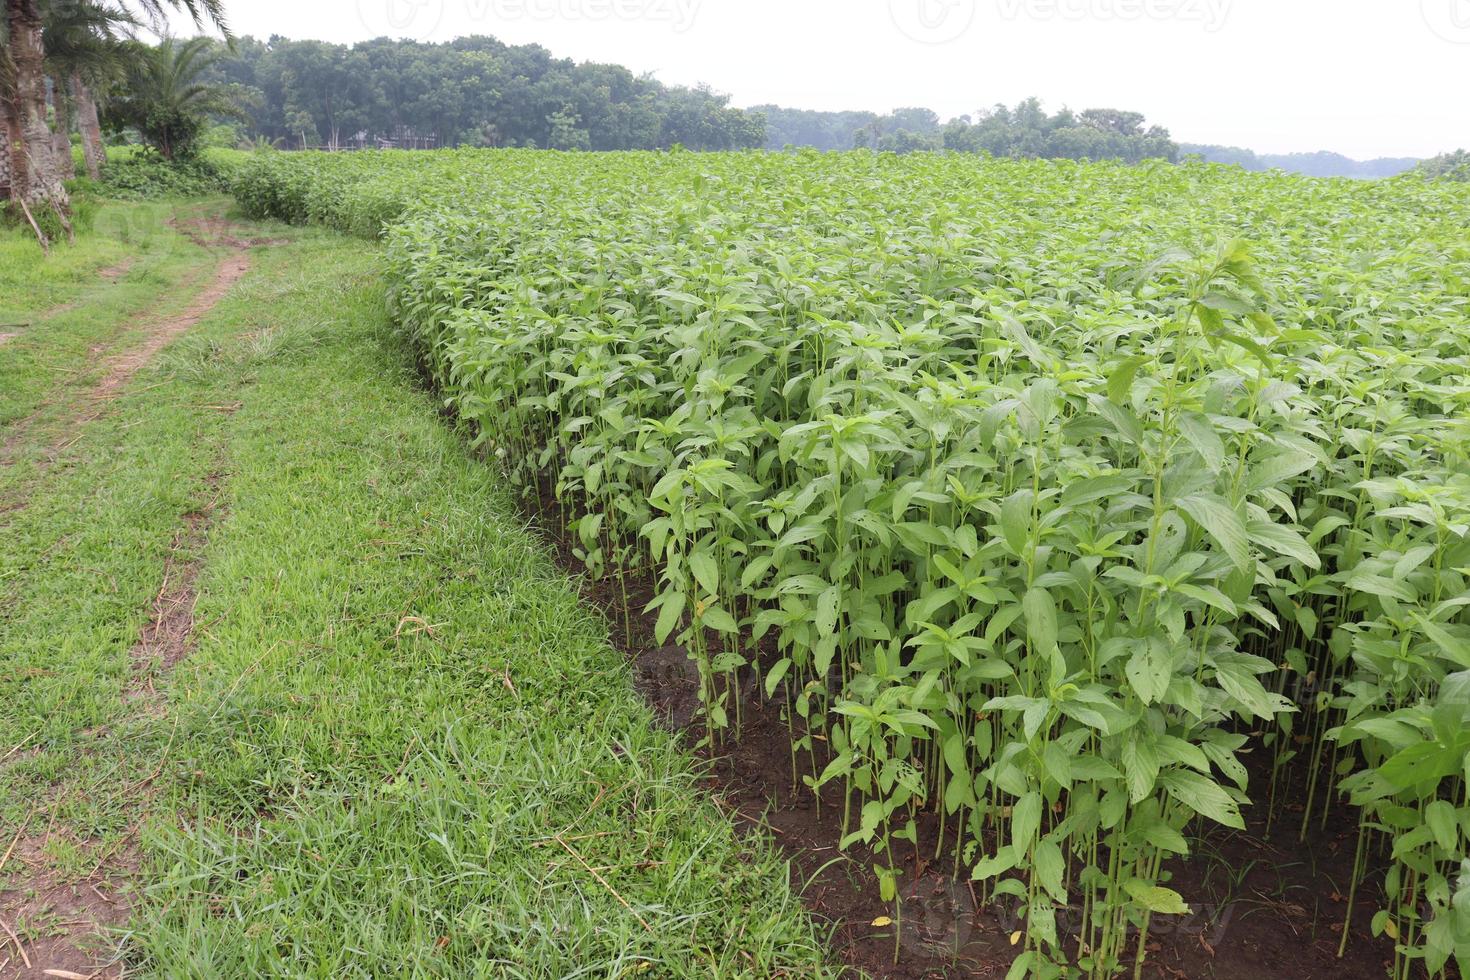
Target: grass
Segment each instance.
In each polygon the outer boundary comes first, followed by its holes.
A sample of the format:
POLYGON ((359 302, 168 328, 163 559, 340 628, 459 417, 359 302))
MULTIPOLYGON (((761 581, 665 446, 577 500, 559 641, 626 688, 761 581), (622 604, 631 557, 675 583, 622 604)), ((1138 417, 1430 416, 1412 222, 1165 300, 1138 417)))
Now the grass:
MULTIPOLYGON (((7 842, 23 823, 50 824, 55 867, 79 875, 108 852, 140 843, 142 902, 128 936, 128 954, 139 975, 757 976, 823 972, 820 944, 769 847, 737 836, 728 818, 701 793, 690 759, 632 692, 628 668, 516 511, 503 482, 444 427, 385 317, 377 250, 331 236, 295 233, 296 243, 256 254, 254 270, 195 331, 166 351, 29 489, 25 506, 8 514, 0 581, 8 611, 0 626, 0 754, 24 741, 0 795, 0 834, 7 842), (200 561, 193 650, 186 661, 153 679, 164 694, 156 711, 125 702, 130 657, 188 513, 214 514, 205 544, 173 561, 200 561)), ((178 301, 170 275, 187 272, 188 248, 173 245, 153 286, 158 303, 178 301)), ((117 242, 100 228, 67 262, 106 261, 117 242)), ((104 312, 79 312, 78 329, 105 336, 104 312)), ((65 362, 75 348, 57 343, 52 359, 65 362)))
POLYGON ((94 229, 83 234, 78 246, 58 244, 49 258, 42 255, 33 236, 19 228, 0 228, 0 334, 12 335, 0 344, 0 426, 30 415, 49 395, 62 402, 95 380, 96 359, 92 348, 108 345, 139 324, 142 312, 168 312, 153 307, 158 300, 175 304, 186 295, 185 286, 213 266, 206 252, 167 224, 175 209, 155 203, 111 203, 96 215, 94 229))

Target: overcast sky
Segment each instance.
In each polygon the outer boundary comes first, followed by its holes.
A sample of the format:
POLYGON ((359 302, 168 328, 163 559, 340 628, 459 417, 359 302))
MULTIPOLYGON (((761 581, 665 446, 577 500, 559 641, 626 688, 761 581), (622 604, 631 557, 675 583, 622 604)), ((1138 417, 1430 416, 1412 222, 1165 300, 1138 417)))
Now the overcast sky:
POLYGON ((1266 153, 1330 149, 1355 157, 1426 156, 1470 143, 1470 0, 225 0, 236 33, 349 42, 385 35, 437 41, 479 32, 513 43, 541 43, 558 56, 622 64, 670 83, 707 83, 744 106, 769 102, 805 108, 888 110, 898 106, 927 105, 947 117, 1036 94, 1052 109, 1102 106, 1140 110, 1182 141, 1243 145, 1266 153))

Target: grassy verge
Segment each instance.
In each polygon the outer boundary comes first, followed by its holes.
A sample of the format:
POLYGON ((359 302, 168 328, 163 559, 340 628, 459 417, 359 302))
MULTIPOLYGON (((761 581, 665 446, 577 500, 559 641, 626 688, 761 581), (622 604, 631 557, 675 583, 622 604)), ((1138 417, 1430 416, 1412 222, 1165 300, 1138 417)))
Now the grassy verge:
POLYGON ((128 945, 137 973, 165 975, 755 976, 821 972, 821 948, 770 850, 737 839, 728 819, 696 790, 688 758, 643 708, 604 630, 524 526, 493 469, 473 460, 415 385, 406 357, 385 320, 374 251, 333 236, 296 233, 298 242, 256 255, 255 269, 193 333, 169 349, 87 433, 11 522, 0 578, 10 611, 0 627, 0 753, 25 739, 38 751, 7 763, 0 836, 47 821, 50 859, 71 874, 138 840, 142 897, 128 945), (200 559, 191 654, 157 685, 164 693, 157 711, 126 702, 132 650, 171 561, 200 559), (179 549, 186 514, 213 514, 204 543, 179 549))

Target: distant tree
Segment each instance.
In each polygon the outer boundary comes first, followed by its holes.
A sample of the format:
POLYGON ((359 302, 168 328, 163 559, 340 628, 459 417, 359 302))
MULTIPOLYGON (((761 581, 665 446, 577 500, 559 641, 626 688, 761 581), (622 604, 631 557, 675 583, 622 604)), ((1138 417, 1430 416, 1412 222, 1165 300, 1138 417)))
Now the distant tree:
POLYGON ((550 149, 569 151, 588 150, 591 144, 588 132, 579 126, 580 118, 569 106, 549 116, 550 132, 547 145, 550 149))
POLYGON ((1460 182, 1470 182, 1470 151, 1462 149, 1420 162, 1415 171, 1430 178, 1443 179, 1460 182))
POLYGON ((1142 135, 1145 117, 1142 113, 1112 109, 1095 108, 1083 111, 1079 116, 1081 124, 1107 133, 1111 133, 1126 137, 1142 135))
POLYGON ((751 111, 762 115, 766 128, 766 148, 777 151, 785 147, 811 147, 823 151, 844 150, 853 148, 855 134, 878 118, 877 114, 863 111, 828 112, 785 108, 773 105, 755 106, 751 111))

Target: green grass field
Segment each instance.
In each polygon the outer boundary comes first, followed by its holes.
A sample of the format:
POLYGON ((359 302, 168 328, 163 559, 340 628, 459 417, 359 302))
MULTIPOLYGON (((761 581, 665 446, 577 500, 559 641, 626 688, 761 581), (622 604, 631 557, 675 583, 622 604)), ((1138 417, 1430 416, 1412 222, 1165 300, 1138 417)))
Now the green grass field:
MULTIPOLYGON (((40 264, 18 232, 0 240, 0 318, 28 323, 0 348, 0 420, 9 458, 0 477, 0 591, 0 855, 0 917, 34 959, 79 945, 94 968, 119 944, 129 976, 741 976, 824 973, 822 942, 794 896, 787 869, 758 835, 736 835, 729 818, 697 791, 691 760, 635 696, 625 662, 515 508, 505 486, 442 421, 386 317, 377 248, 331 235, 245 223, 234 233, 291 240, 252 252, 252 269, 206 317, 105 400, 95 398, 96 381, 164 315, 183 307, 218 259, 168 224, 165 205, 106 204, 92 233, 40 264), (85 924, 67 921, 92 886, 124 907, 106 941, 87 945, 85 924), (177 666, 159 664, 151 641, 186 603, 177 666), (97 271, 129 258, 115 283, 98 283, 97 271), (31 893, 42 880, 56 889, 49 903, 31 893)), ((19 965, 13 942, 0 952, 0 976, 19 965)))

